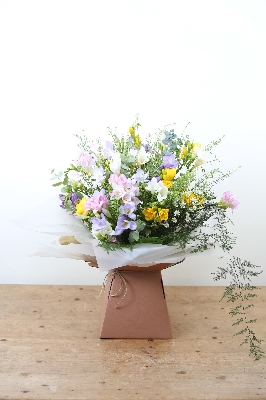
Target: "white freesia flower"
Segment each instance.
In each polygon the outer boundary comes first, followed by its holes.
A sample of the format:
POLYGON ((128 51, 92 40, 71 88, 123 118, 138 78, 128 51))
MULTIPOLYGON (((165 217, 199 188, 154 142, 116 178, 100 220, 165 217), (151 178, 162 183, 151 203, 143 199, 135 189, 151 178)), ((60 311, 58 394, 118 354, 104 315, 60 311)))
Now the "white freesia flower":
POLYGON ((151 192, 152 193, 154 193, 158 191, 158 183, 156 178, 154 176, 147 184, 147 190, 151 192))
POLYGON ((167 198, 168 190, 168 189, 161 180, 160 182, 159 180, 158 185, 158 197, 157 195, 158 201, 166 200, 165 199, 167 198))
POLYGON ((81 176, 79 172, 74 170, 70 170, 68 173, 68 178, 70 181, 74 181, 76 182, 81 180, 81 176))
POLYGON ((119 175, 120 173, 121 165, 121 161, 120 154, 116 152, 116 153, 113 154, 112 159, 110 163, 110 169, 114 174, 119 175))
POLYGON ((93 186, 94 188, 102 183, 105 178, 104 172, 102 168, 94 167, 92 170, 92 176, 91 178, 93 182, 93 186))
POLYGON ((141 147, 137 155, 137 161, 139 165, 140 165, 144 164, 148 162, 150 158, 150 154, 149 154, 146 152, 144 147, 141 147))
POLYGON ((149 183, 148 181, 147 188, 147 190, 151 192, 152 193, 158 193, 157 197, 159 202, 167 198, 168 190, 168 189, 164 184, 162 181, 157 182, 157 180, 154 176, 149 183))
POLYGON ((103 237, 101 236, 106 236, 114 235, 115 232, 114 231, 112 228, 112 227, 109 222, 106 221, 106 224, 103 229, 97 231, 92 230, 92 234, 95 238, 100 239, 103 237))

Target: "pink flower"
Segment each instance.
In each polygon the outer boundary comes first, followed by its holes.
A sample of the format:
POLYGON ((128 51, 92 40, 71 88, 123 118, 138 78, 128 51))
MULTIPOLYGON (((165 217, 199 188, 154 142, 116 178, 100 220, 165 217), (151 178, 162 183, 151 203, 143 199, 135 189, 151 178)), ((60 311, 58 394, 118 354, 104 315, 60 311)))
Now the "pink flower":
POLYGON ((103 189, 99 192, 100 191, 95 191, 92 197, 85 202, 84 208, 86 211, 91 210, 95 213, 98 212, 99 212, 103 209, 105 209, 108 203, 108 199, 105 195, 105 190, 103 189))
POLYGON ((92 170, 93 159, 91 154, 81 152, 77 160, 78 165, 82 166, 86 172, 91 172, 92 170))
POLYGON ((240 203, 239 202, 236 198, 230 191, 225 191, 227 192, 224 192, 220 201, 219 204, 225 207, 231 208, 233 210, 237 208, 240 203))
POLYGON ((111 198, 115 198, 113 197, 120 199, 118 198, 123 198, 123 197, 125 194, 126 193, 124 187, 121 185, 114 183, 112 184, 113 190, 110 194, 111 198))
POLYGON ((127 179, 125 175, 123 174, 122 174, 119 176, 118 176, 115 174, 111 174, 109 179, 109 183, 114 187, 114 185, 117 185, 125 187, 127 184, 127 179))

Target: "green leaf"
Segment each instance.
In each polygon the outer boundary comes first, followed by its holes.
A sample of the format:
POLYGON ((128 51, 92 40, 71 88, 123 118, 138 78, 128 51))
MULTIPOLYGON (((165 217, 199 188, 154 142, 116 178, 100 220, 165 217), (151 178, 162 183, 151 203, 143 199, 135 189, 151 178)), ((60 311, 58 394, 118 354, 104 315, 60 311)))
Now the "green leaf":
POLYGON ((140 232, 145 228, 146 224, 144 221, 137 220, 135 221, 137 226, 137 230, 140 232))
POLYGON ((56 187, 61 185, 64 183, 62 182, 58 182, 52 185, 52 186, 56 187))
POLYGON ((131 243, 135 241, 138 241, 139 239, 139 232, 137 231, 132 231, 131 233, 130 231, 129 238, 129 242, 131 243))

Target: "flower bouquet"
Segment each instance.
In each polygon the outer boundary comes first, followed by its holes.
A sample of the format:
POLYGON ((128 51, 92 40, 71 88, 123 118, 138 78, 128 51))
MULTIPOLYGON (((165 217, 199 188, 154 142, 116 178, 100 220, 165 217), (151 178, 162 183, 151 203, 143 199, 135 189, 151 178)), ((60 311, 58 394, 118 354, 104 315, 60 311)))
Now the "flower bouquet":
MULTIPOLYGON (((217 200, 214 189, 217 184, 231 175, 233 170, 225 173, 211 165, 218 160, 212 153, 213 148, 219 144, 221 139, 216 140, 204 147, 199 143, 190 139, 185 129, 181 135, 176 135, 173 128, 168 126, 152 135, 148 135, 144 138, 139 133, 140 124, 137 117, 126 134, 120 135, 109 128, 110 140, 104 142, 100 140, 92 141, 83 135, 76 135, 81 151, 76 160, 64 171, 57 174, 52 170, 53 178, 60 180, 53 186, 61 186, 61 206, 87 229, 87 241, 91 246, 90 260, 92 265, 108 271, 101 323, 107 318, 112 329, 100 337, 137 337, 139 331, 141 337, 171 337, 169 323, 165 334, 160 331, 153 336, 153 331, 143 332, 140 327, 151 323, 144 323, 148 310, 158 297, 158 287, 160 286, 162 300, 164 295, 161 283, 161 269, 180 262, 189 255, 217 248, 230 252, 236 240, 226 227, 230 221, 227 215, 227 209, 233 210, 239 205, 238 201, 232 193, 226 192, 217 200), (135 317, 143 307, 145 310, 138 322, 135 317), (119 336, 119 332, 127 323, 129 327, 119 336), (120 310, 120 317, 114 317, 114 310, 120 310), (133 311, 126 307, 133 301, 133 311), (132 325, 137 326, 132 334, 132 325), (151 280, 155 283, 149 287, 151 280), (151 300, 146 308, 147 300, 151 300)), ((167 321, 160 322, 160 318, 165 318, 167 311, 160 300, 152 310, 154 323, 152 329, 159 325, 167 326, 167 321)), ((83 246, 74 234, 76 242, 72 242, 70 246, 83 246)))

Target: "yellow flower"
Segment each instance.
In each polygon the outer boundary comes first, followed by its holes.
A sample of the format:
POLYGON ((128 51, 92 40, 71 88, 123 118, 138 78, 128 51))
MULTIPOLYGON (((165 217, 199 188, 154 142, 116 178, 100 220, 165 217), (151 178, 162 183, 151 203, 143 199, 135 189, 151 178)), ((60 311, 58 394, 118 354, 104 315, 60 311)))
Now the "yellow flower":
POLYGON ((193 142, 192 148, 192 152, 196 152, 194 151, 198 149, 201 148, 202 145, 200 143, 196 142, 194 144, 193 142))
POLYGON ((158 208, 158 215, 159 217, 158 222, 162 222, 163 220, 167 220, 168 218, 169 209, 162 209, 158 208))
POLYGON ((136 147, 139 149, 140 149, 141 140, 139 135, 135 135, 134 139, 136 147))
POLYGON ((82 198, 82 200, 77 204, 76 205, 76 214, 79 215, 88 215, 88 212, 90 211, 86 211, 84 207, 85 201, 86 203, 86 198, 82 198))
POLYGON ((195 205, 201 205, 204 201, 204 197, 202 196, 196 196, 192 191, 189 195, 185 194, 183 195, 182 199, 188 206, 195 205))
POLYGON ((146 220, 149 221, 154 220, 156 218, 157 214, 157 207, 153 207, 151 208, 147 208, 142 211, 142 212, 144 215, 146 220))
POLYGON ((185 147, 184 146, 180 155, 180 157, 181 159, 186 157, 188 154, 188 149, 185 147))
POLYGON ((172 181, 176 174, 176 169, 174 168, 167 168, 162 170, 162 174, 163 180, 170 181, 172 181))
POLYGON ((130 126, 128 130, 131 135, 133 135, 135 132, 135 128, 132 126, 130 126))
POLYGON ((171 188, 173 184, 173 182, 166 180, 162 180, 163 184, 168 188, 171 188))

